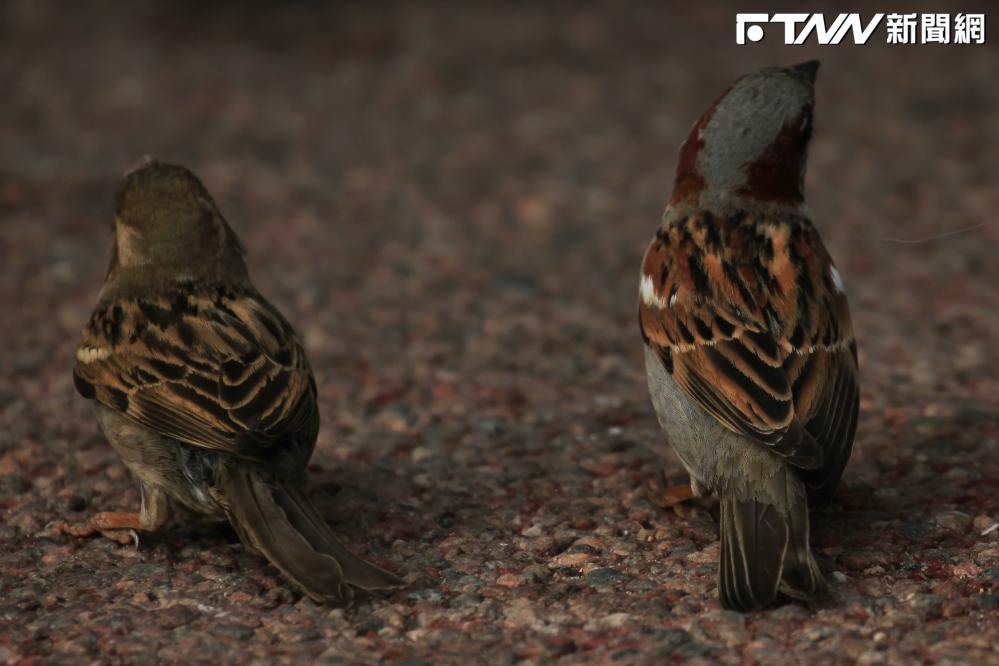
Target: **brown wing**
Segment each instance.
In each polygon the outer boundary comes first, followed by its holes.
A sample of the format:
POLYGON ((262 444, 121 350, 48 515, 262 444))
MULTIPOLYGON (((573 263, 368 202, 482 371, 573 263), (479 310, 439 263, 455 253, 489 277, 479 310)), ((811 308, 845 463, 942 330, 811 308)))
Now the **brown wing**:
POLYGON ((173 296, 115 300, 100 305, 85 328, 74 371, 74 380, 80 393, 122 413, 157 432, 195 446, 257 459, 295 435, 295 445, 311 448, 319 428, 315 384, 300 342, 286 320, 256 292, 217 289, 179 291, 173 296))
POLYGON ((831 364, 829 360, 847 350, 853 339, 845 298, 833 279, 832 264, 816 232, 806 220, 770 221, 746 213, 722 219, 703 212, 683 219, 666 221, 649 247, 643 266, 639 311, 643 338, 657 353, 680 387, 696 402, 729 429, 759 441, 801 468, 823 470, 839 446, 829 443, 815 414, 839 407, 827 399, 831 364))
POLYGON ((812 368, 804 368, 799 377, 802 381, 802 396, 811 376, 823 373, 826 379, 822 387, 813 387, 815 398, 805 428, 818 441, 824 452, 825 462, 820 468, 801 472, 801 476, 805 483, 811 504, 822 504, 831 500, 851 453, 856 428, 859 409, 859 386, 855 343, 848 348, 832 351, 818 350, 804 358, 815 358, 812 368), (824 369, 819 369, 819 364, 824 364, 824 369))

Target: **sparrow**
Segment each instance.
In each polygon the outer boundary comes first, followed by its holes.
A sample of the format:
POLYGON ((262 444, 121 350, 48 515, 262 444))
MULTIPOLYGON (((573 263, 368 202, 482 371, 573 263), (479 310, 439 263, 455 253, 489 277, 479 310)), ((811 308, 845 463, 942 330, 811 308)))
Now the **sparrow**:
POLYGON ((95 310, 83 330, 72 376, 78 393, 93 402, 98 426, 138 481, 142 501, 139 512, 100 512, 83 525, 56 525, 75 537, 101 532, 113 538, 130 530, 159 531, 174 517, 229 521, 245 546, 261 554, 317 602, 349 603, 355 590, 384 590, 402 585, 400 578, 354 556, 338 541, 305 492, 306 467, 315 446, 319 427, 316 385, 300 339, 284 317, 253 286, 244 260, 245 250, 201 181, 188 169, 146 158, 122 179, 114 195, 114 243, 111 261, 95 310))
POLYGON ((767 68, 740 78, 698 119, 681 147, 673 192, 660 225, 644 256, 640 279, 638 317, 643 342, 648 388, 658 421, 690 477, 689 497, 716 493, 720 501, 719 597, 723 608, 745 612, 769 606, 779 593, 805 600, 822 594, 826 584, 809 545, 809 507, 830 501, 851 454, 859 406, 857 351, 843 280, 809 218, 803 199, 804 174, 813 121, 814 83, 819 63, 811 61, 787 68, 767 68))

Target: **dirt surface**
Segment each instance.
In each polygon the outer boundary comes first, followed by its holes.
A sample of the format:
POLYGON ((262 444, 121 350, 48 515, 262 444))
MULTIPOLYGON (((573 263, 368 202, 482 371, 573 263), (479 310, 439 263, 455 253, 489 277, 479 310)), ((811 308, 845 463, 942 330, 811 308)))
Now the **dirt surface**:
POLYGON ((865 47, 784 47, 774 38, 746 48, 734 45, 734 6, 678 14, 661 5, 614 4, 541 8, 443 5, 344 12, 306 3, 244 15, 228 4, 209 10, 191 4, 6 2, 0 5, 0 303, 0 663, 296 662, 512 663, 519 662, 997 663, 999 620, 999 254, 999 112, 999 38, 987 46, 887 47, 882 29, 865 47), (650 500, 650 485, 685 478, 657 426, 648 398, 635 316, 639 263, 668 197, 679 144, 693 120, 738 75, 769 64, 789 64, 812 57, 823 59, 807 188, 810 209, 846 281, 859 340, 863 398, 856 450, 837 503, 814 516, 813 544, 832 585, 828 600, 744 616, 720 610, 716 592, 717 524, 711 503, 664 511, 650 500), (201 175, 246 245, 255 282, 302 333, 317 377, 323 426, 312 475, 318 503, 352 549, 406 576, 409 588, 344 609, 323 608, 304 598, 227 531, 144 535, 138 548, 54 534, 49 521, 139 506, 135 487, 72 386, 70 371, 80 328, 94 305, 109 255, 111 194, 119 174, 145 152, 188 165, 201 175), (982 224, 978 229, 917 243, 910 241, 982 224))

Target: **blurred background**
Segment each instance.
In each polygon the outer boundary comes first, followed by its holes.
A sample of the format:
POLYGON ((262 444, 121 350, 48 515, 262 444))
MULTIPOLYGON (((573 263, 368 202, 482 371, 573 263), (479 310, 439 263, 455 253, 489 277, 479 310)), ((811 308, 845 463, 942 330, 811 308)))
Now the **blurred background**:
MULTIPOLYGON (((0 594, 0 662, 35 655, 209 657, 233 640, 262 655, 356 655, 359 660, 475 655, 614 660, 648 654, 757 659, 796 653, 858 658, 870 648, 895 659, 995 656, 981 624, 995 617, 999 530, 982 536, 999 518, 999 329, 998 40, 981 45, 885 45, 883 25, 864 46, 784 46, 776 25, 761 44, 735 45, 735 3, 475 3, 6 2, 0 3, 0 270, 0 594), (806 195, 811 213, 847 283, 864 379, 861 422, 845 498, 815 530, 822 568, 844 576, 826 610, 792 610, 765 622, 720 614, 714 596, 716 533, 709 511, 678 517, 649 504, 644 489, 661 471, 678 480, 683 472, 664 444, 648 402, 635 315, 639 262, 670 194, 679 144, 696 118, 733 79, 756 68, 821 59, 806 195), (127 557, 115 543, 67 540, 44 529, 56 517, 137 506, 136 490, 72 387, 70 371, 79 333, 96 300, 111 246, 111 195, 121 172, 146 153, 198 173, 247 247, 254 282, 302 334, 319 383, 323 424, 313 477, 328 496, 328 514, 354 549, 409 574, 414 590, 338 616, 301 600, 229 537, 152 537, 127 557)), ((986 12, 988 5, 898 3, 875 11, 986 12)), ((809 11, 844 11, 821 2, 809 11)))

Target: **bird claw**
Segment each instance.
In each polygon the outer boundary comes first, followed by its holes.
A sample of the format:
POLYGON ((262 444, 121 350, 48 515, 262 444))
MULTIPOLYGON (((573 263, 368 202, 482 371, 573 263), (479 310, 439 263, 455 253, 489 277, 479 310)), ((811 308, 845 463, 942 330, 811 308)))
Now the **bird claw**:
POLYGON ((133 544, 138 548, 139 538, 135 527, 141 527, 138 514, 121 512, 101 512, 94 515, 87 521, 81 524, 72 524, 60 519, 49 524, 50 528, 71 536, 79 538, 92 536, 98 533, 111 540, 123 545, 133 544))
POLYGON ((108 529, 106 530, 98 530, 102 536, 122 545, 133 545, 137 550, 140 542, 138 532, 134 529, 108 529))
POLYGON ((96 531, 87 524, 71 524, 64 520, 55 520, 50 522, 46 526, 46 530, 51 530, 71 537, 78 538, 91 536, 96 531))
POLYGON ((660 472, 659 478, 651 481, 647 484, 648 498, 655 504, 661 508, 676 508, 697 496, 690 484, 671 484, 665 472, 660 472))

